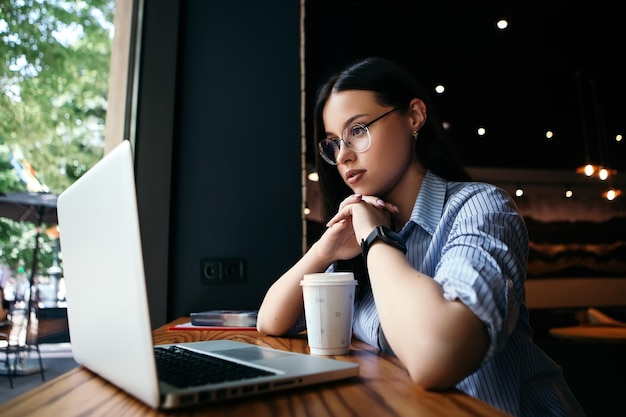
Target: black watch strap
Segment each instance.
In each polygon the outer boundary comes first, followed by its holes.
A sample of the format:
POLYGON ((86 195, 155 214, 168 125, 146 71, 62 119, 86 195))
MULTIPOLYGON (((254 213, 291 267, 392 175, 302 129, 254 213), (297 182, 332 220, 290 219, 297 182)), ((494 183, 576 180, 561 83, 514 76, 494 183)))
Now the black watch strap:
POLYGON ((367 238, 362 240, 361 245, 361 252, 364 260, 367 265, 367 255, 371 246, 375 241, 379 240, 405 253, 408 252, 404 241, 401 236, 397 233, 384 226, 377 226, 368 236, 367 238))

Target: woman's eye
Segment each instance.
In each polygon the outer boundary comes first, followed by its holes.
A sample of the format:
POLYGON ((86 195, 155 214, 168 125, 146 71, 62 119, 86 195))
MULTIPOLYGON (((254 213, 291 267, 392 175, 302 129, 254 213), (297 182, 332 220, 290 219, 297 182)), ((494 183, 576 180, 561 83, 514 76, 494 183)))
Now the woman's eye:
POLYGON ((363 126, 359 125, 355 125, 351 127, 350 132, 350 137, 353 138, 357 138, 361 136, 365 133, 365 129, 363 126))

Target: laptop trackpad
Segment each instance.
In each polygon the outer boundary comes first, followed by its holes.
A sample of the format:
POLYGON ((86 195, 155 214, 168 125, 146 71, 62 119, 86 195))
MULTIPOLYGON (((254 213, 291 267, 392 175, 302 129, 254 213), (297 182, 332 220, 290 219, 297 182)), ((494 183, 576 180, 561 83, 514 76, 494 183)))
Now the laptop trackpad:
POLYGON ((269 350, 256 347, 246 347, 244 348, 221 350, 213 351, 213 353, 240 360, 247 361, 252 361, 272 359, 279 358, 277 357, 291 356, 291 353, 277 350, 269 350))

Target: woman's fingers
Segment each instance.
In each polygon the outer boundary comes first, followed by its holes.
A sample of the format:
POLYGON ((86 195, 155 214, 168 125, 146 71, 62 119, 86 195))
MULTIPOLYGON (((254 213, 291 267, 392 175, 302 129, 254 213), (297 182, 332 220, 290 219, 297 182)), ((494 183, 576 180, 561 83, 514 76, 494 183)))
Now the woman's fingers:
POLYGON ((340 210, 344 208, 347 204, 351 204, 355 203, 360 202, 363 200, 363 196, 360 194, 352 194, 341 202, 339 209, 340 210))
POLYGON ((352 210, 350 206, 351 204, 366 203, 374 207, 388 212, 392 214, 400 213, 398 208, 395 204, 388 203, 376 196, 363 196, 360 194, 353 194, 348 197, 341 203, 338 211, 329 221, 326 225, 326 227, 330 227, 339 221, 352 215, 352 210))
POLYGON ((362 197, 362 201, 364 201, 372 205, 372 206, 380 208, 394 214, 399 213, 399 208, 395 205, 391 203, 388 203, 381 199, 377 197, 373 196, 365 196, 367 197, 362 197))
POLYGON ((366 202, 372 206, 384 209, 392 213, 399 213, 399 208, 395 205, 391 203, 388 203, 378 197, 374 196, 364 196, 360 194, 356 193, 351 195, 344 200, 340 205, 339 210, 343 209, 347 204, 351 204, 359 202, 366 202))

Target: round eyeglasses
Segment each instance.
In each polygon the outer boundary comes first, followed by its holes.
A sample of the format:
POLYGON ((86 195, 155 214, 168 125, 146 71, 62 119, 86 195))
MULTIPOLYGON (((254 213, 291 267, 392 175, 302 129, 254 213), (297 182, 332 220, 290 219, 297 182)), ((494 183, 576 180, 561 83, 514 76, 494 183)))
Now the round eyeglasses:
POLYGON ((319 153, 326 162, 332 165, 337 165, 337 156, 340 150, 340 142, 344 142, 347 147, 354 152, 361 153, 367 151, 371 144, 371 136, 368 127, 377 121, 383 118, 393 112, 400 108, 394 108, 365 124, 361 123, 354 123, 348 126, 343 129, 341 138, 325 138, 319 142, 319 153))

